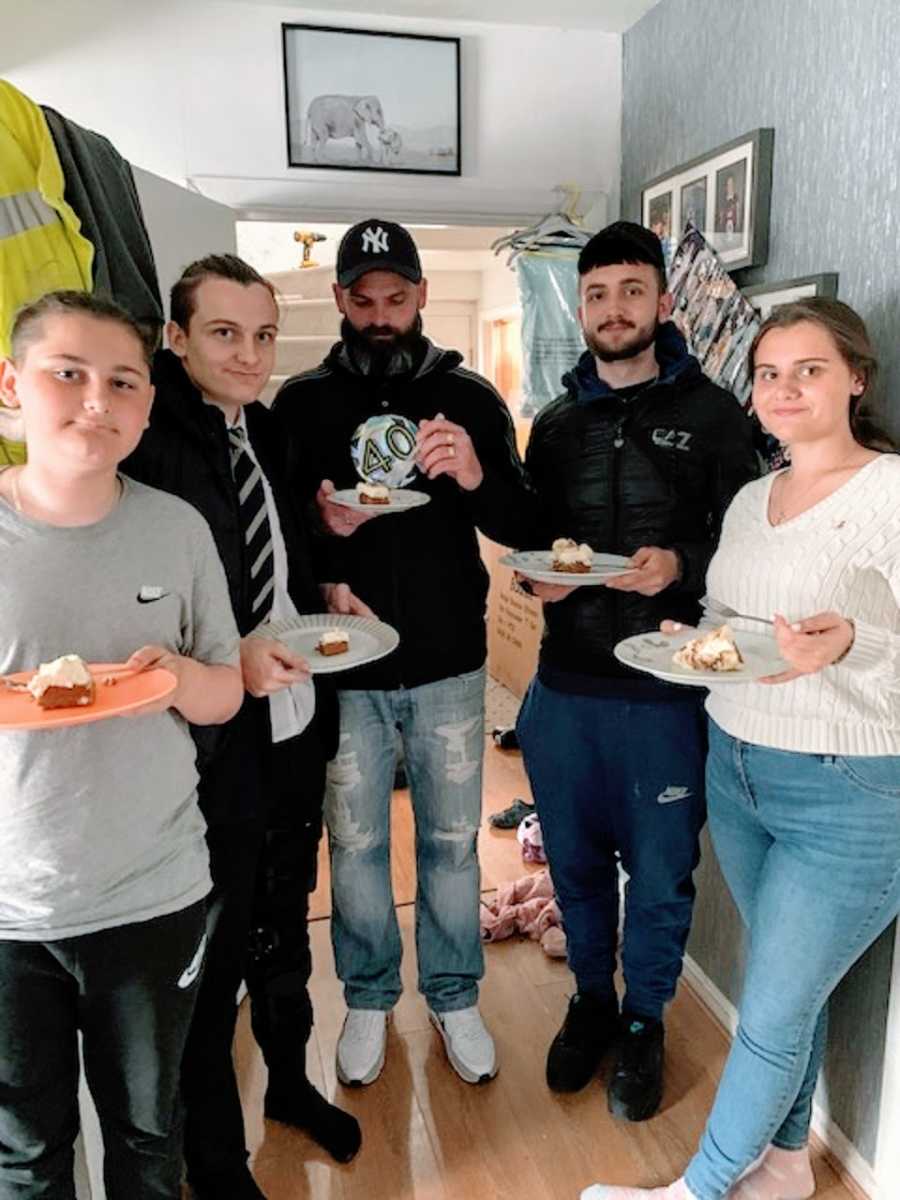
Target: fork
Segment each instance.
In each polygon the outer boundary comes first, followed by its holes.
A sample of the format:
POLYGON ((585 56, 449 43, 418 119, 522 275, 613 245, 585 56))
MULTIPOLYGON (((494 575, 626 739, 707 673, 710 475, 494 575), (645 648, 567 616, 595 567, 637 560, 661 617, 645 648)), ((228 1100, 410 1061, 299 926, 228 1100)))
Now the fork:
POLYGON ((708 596, 703 596, 700 602, 705 611, 704 615, 713 619, 731 620, 736 618, 755 622, 774 627, 774 622, 770 619, 741 613, 708 596))
MULTIPOLYGON (((123 663, 113 665, 102 671, 91 671, 90 673, 95 682, 102 682, 127 678, 143 672, 146 667, 130 667, 123 663)), ((27 683, 14 680, 6 676, 0 676, 0 684, 11 691, 20 692, 29 690, 27 683)))

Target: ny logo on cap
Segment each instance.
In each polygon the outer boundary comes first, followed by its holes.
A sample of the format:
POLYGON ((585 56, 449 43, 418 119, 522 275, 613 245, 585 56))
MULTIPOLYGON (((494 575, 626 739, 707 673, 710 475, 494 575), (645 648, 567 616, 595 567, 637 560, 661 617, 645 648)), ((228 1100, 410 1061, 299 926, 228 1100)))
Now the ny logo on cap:
POLYGON ((375 230, 369 227, 363 232, 362 239, 362 248, 363 252, 376 253, 388 252, 389 248, 388 235, 380 225, 375 230))

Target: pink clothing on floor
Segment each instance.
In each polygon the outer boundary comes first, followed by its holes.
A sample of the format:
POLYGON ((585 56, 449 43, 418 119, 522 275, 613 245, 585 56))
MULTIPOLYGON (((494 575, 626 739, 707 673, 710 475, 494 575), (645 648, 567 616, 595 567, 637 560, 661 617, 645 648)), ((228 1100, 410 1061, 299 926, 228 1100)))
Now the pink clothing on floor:
POLYGON ((490 903, 482 902, 480 915, 482 939, 489 942, 498 941, 517 934, 539 941, 543 950, 551 957, 565 958, 566 942, 560 911, 554 897, 553 885, 548 871, 542 871, 501 887, 490 903))

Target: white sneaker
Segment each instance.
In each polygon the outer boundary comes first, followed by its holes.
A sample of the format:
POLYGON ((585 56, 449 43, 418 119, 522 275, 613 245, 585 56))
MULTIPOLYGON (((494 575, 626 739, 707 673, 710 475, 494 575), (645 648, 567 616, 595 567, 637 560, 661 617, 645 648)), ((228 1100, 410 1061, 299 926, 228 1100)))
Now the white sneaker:
POLYGON ((336 1060, 337 1075, 341 1083, 350 1086, 359 1086, 371 1084, 381 1073, 385 1062, 388 1013, 378 1010, 348 1009, 337 1047, 336 1060))
POLYGON ((460 1077, 465 1081, 473 1084, 486 1082, 495 1076, 498 1069, 494 1042, 484 1023, 477 1005, 465 1009, 438 1014, 429 1009, 430 1020, 441 1035, 449 1061, 460 1077))

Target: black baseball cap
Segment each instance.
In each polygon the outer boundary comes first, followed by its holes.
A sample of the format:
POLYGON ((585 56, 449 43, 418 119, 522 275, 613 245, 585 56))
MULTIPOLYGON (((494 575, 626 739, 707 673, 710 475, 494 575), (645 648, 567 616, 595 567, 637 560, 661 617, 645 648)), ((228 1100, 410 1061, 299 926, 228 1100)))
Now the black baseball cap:
POLYGON ((666 274, 666 267, 661 240, 653 231, 631 221, 616 221, 595 234, 580 252, 578 263, 579 274, 583 275, 599 266, 606 266, 632 262, 645 263, 657 269, 664 281, 666 274))
POLYGON ((422 268, 417 248, 410 233, 399 224, 377 218, 372 218, 357 224, 347 231, 339 246, 336 265, 337 281, 340 287, 348 287, 368 271, 381 270, 394 272, 416 284, 422 280, 422 268))

